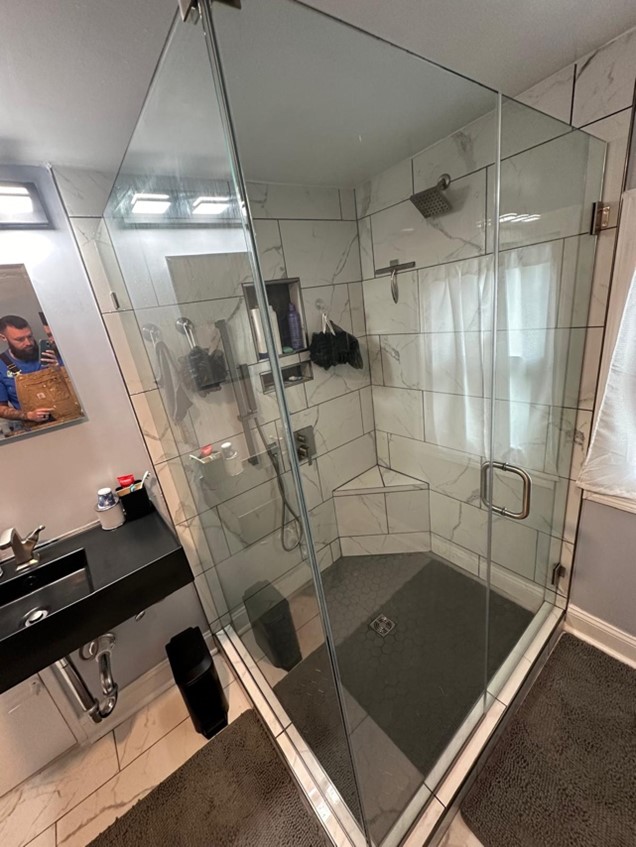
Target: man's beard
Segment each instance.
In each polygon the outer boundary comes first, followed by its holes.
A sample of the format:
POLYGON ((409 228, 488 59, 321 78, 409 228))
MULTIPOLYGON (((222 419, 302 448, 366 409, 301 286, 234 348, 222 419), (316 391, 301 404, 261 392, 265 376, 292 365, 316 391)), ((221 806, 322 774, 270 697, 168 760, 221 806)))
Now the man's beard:
POLYGON ((20 361, 29 362, 37 361, 39 354, 38 346, 34 344, 31 348, 19 350, 17 350, 9 343, 9 349, 13 358, 20 361))

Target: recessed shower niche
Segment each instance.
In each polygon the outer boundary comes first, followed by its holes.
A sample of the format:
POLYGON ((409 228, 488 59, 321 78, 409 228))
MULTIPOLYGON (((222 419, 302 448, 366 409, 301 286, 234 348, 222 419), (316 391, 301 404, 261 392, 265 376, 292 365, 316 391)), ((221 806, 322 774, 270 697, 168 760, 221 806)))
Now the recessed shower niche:
MULTIPOLYGON (((266 280, 265 284, 275 340, 279 357, 301 353, 307 350, 308 344, 305 316, 300 278, 266 280), (292 326, 292 321, 296 321, 296 327, 292 326)), ((268 355, 254 285, 245 283, 243 289, 250 317, 250 323, 255 347, 259 360, 267 359, 268 355)))

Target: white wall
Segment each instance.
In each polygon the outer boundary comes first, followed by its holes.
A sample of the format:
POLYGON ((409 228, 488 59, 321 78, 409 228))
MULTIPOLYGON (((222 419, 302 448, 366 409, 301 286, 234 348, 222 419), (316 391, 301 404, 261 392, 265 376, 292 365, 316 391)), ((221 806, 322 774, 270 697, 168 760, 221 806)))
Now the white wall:
POLYGON ((116 483, 115 476, 129 472, 139 473, 151 465, 76 246, 50 173, 44 168, 2 166, 0 170, 0 179, 35 182, 52 221, 51 230, 0 231, 0 264, 24 263, 44 311, 52 324, 87 417, 80 423, 35 435, 0 443, 0 465, 3 481, 2 526, 15 526, 24 534, 40 523, 47 525, 43 538, 50 538, 93 522, 97 488, 116 483))

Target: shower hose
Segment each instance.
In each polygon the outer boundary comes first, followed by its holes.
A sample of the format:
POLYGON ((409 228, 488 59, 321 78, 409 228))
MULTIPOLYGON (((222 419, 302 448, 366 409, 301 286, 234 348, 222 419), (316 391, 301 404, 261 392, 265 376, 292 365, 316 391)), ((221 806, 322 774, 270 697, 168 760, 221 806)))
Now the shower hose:
POLYGON ((288 553, 300 546, 304 536, 303 529, 299 516, 290 503, 288 498, 283 479, 279 455, 276 449, 267 440, 260 424, 256 418, 254 418, 255 424, 275 472, 277 484, 282 502, 282 512, 280 530, 280 538, 283 549, 288 553), (296 541, 290 546, 287 545, 285 537, 285 529, 287 521, 287 513, 291 514, 296 530, 296 541))

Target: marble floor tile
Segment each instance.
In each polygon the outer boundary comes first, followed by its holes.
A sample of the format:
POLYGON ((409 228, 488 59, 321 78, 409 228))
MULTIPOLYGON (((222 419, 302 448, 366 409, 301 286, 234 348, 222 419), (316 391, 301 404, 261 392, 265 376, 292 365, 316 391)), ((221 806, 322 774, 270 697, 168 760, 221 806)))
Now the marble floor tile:
POLYGON ((188 715, 187 708, 179 689, 173 686, 168 690, 119 726, 115 728, 114 733, 120 767, 123 769, 146 750, 185 720, 188 715))
MULTIPOLYGON (((188 715, 187 708, 177 687, 173 686, 130 718, 115 728, 114 733, 120 770, 126 767, 130 762, 183 721, 188 715)), ((221 684, 226 691, 235 678, 222 655, 217 651, 213 656, 214 665, 221 684)))
POLYGON ((445 835, 440 843, 439 847, 483 847, 482 843, 477 838, 468 827, 462 818, 461 813, 457 813, 445 835))
MULTIPOLYGON (((204 746, 206 739, 195 731, 190 720, 186 719, 167 734, 58 821, 57 826, 57 847, 83 847, 124 813, 204 746)), ((229 718, 230 722, 249 707, 249 703, 238 682, 234 682, 226 689, 230 706, 229 718)))
POLYGON ((5 847, 22 847, 41 834, 57 820, 79 804, 117 773, 118 767, 114 738, 110 733, 90 746, 73 750, 27 781, 0 798, 0 843, 5 847))
POLYGON ((56 837, 55 826, 53 825, 43 832, 27 845, 27 847, 56 847, 56 837))

